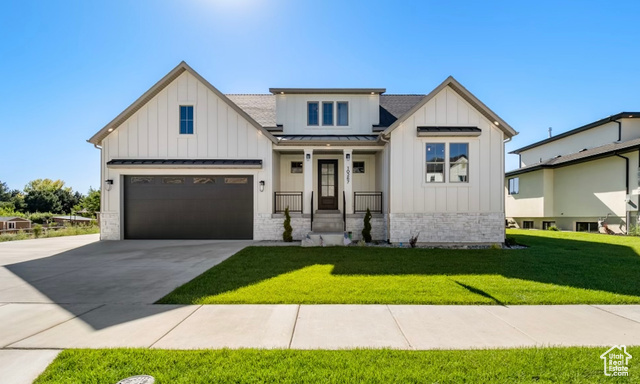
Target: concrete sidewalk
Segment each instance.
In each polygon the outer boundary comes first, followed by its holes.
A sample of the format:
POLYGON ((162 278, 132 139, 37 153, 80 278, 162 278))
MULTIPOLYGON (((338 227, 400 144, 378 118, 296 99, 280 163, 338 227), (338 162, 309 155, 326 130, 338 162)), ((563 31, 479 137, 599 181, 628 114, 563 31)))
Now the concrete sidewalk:
POLYGON ((338 305, 217 305, 195 306, 123 304, 87 305, 70 311, 55 304, 11 304, 0 305, 0 347, 4 349, 44 349, 130 347, 176 349, 221 348, 282 348, 305 349, 384 348, 416 350, 435 349, 501 348, 543 346, 611 346, 617 344, 640 345, 640 305, 604 305, 515 306, 511 307, 490 306, 338 305))

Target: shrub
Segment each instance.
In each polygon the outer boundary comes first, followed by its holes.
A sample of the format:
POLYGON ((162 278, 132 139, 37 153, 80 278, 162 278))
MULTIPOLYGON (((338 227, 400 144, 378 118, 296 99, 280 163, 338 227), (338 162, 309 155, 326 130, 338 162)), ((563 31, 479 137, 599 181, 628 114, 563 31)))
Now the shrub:
POLYGON ((33 234, 35 237, 36 238, 40 237, 43 231, 43 228, 41 224, 35 224, 32 230, 33 234))
POLYGON ((30 220, 34 223, 40 224, 44 224, 49 222, 52 221, 53 215, 52 213, 48 212, 43 213, 37 212, 29 215, 28 218, 30 220))
POLYGON ((285 212, 285 219, 283 225, 284 225, 283 240, 286 242, 292 242, 293 240, 292 235, 291 218, 289 213, 289 209, 290 208, 286 207, 285 212))
POLYGON ((364 218, 364 226, 362 232, 362 238, 366 243, 370 243, 372 239, 371 236, 371 228, 372 230, 371 223, 370 223, 372 216, 370 211, 368 207, 364 218))
POLYGON ((551 226, 546 229, 549 231, 559 231, 558 227, 556 226, 551 226))
POLYGON ((515 238, 508 236, 505 239, 505 245, 509 246, 510 247, 519 245, 515 239, 515 238))
POLYGON ((409 243, 411 247, 411 248, 415 248, 417 243, 418 238, 420 233, 419 232, 415 235, 410 237, 409 243))

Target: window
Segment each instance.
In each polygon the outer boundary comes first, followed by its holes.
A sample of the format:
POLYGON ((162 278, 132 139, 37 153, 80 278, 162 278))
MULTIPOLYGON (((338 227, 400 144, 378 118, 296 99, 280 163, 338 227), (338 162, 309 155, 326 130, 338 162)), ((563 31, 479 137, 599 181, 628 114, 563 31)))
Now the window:
POLYGON ((291 171, 289 172, 299 174, 303 173, 303 162, 301 161, 292 161, 291 164, 291 171))
POLYGON ((180 106, 180 134, 193 134, 194 132, 193 116, 193 112, 194 106, 180 106))
POLYGON ((332 102, 323 102, 322 104, 323 108, 323 112, 322 125, 325 126, 330 126, 334 125, 334 119, 333 115, 334 115, 333 111, 334 103, 332 102))
POLYGON ((542 228, 543 230, 547 230, 549 227, 556 226, 556 225, 555 221, 543 221, 542 224, 542 228))
POLYGON ((460 182, 467 183, 468 181, 469 152, 468 143, 449 143, 449 182, 460 182))
POLYGON ((508 179, 509 195, 514 195, 519 193, 519 179, 517 176, 516 178, 512 178, 508 179))
POLYGON ((185 178, 183 177, 164 177, 162 181, 163 184, 184 184, 185 180, 185 178))
POLYGON ((16 227, 16 223, 14 222, 8 222, 8 229, 15 229, 16 227))
POLYGON ((354 161, 353 164, 353 172, 356 173, 365 173, 365 162, 363 161, 354 161))
POLYGON ((194 177, 193 180, 193 184, 213 184, 215 183, 215 179, 211 177, 194 177))
POLYGON ((534 222, 532 221, 523 221, 522 224, 523 224, 522 227, 524 229, 534 229, 534 222))
POLYGON ((319 125, 319 103, 317 102, 308 102, 308 120, 307 125, 311 126, 315 126, 319 125))
POLYGON ((445 156, 445 143, 426 143, 426 183, 439 183, 444 182, 445 156))
POLYGON ((348 126, 349 122, 348 113, 348 102, 337 102, 337 125, 340 126, 348 126))
POLYGON ((596 222, 576 222, 576 231, 581 232, 599 232, 598 227, 598 223, 596 222))

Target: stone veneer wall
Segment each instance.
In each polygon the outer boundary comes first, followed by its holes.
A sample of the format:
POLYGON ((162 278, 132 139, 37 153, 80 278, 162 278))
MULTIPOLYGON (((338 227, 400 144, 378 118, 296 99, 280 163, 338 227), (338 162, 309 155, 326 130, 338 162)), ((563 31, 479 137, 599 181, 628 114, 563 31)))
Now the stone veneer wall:
POLYGON ((408 243, 411 236, 419 232, 418 242, 423 243, 500 243, 504 242, 505 232, 505 217, 503 213, 391 213, 390 217, 390 242, 395 243, 401 242, 408 243))
MULTIPOLYGON (((372 240, 377 240, 386 241, 388 238, 386 228, 386 215, 378 214, 372 214, 371 225, 372 227, 371 232, 372 240)), ((351 215, 347 215, 347 231, 352 233, 352 240, 359 241, 362 237, 361 232, 364 226, 364 214, 355 214, 351 215)))
MULTIPOLYGON (((284 215, 280 214, 273 215, 271 214, 256 214, 254 221, 254 240, 273 240, 282 241, 284 215)), ((311 222, 309 217, 303 217, 299 214, 291 214, 291 224, 293 231, 292 235, 294 240, 302 240, 310 231, 311 222)))
POLYGON ((100 240, 120 240, 120 218, 118 213, 100 213, 100 240))

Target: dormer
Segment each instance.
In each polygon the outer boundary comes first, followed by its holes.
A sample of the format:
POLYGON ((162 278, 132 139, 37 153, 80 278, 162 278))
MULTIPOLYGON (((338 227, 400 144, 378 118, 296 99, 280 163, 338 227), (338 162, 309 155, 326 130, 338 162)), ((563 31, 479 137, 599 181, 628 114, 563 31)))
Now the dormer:
POLYGON ((270 88, 269 91, 276 96, 276 122, 285 134, 325 135, 330 134, 373 134, 373 127, 380 123, 380 95, 387 90, 380 88, 270 88))

